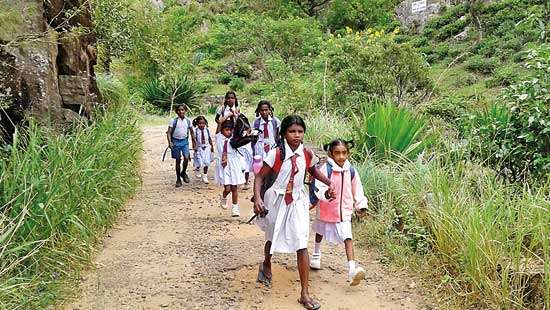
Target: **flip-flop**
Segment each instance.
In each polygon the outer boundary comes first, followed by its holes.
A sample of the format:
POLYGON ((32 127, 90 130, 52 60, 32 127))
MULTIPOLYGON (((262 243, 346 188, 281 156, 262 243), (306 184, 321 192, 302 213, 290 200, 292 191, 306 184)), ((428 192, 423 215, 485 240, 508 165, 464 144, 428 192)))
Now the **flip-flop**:
POLYGON ((262 283, 266 286, 270 286, 271 285, 272 277, 270 276, 266 276, 263 270, 263 264, 260 264, 258 272, 257 282, 262 283))
POLYGON ((298 301, 305 309, 312 310, 316 310, 321 308, 321 304, 316 300, 315 299, 310 297, 308 301, 305 301, 305 302, 300 299, 298 299, 298 301))

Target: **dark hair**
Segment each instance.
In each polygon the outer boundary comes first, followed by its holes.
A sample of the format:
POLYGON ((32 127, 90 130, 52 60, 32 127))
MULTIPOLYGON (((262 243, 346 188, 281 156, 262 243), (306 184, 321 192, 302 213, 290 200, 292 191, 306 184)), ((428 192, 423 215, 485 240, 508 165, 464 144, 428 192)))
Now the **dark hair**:
POLYGON ((280 139, 278 145, 276 146, 280 148, 281 156, 281 158, 284 159, 286 155, 285 154, 284 140, 284 136, 287 131, 292 125, 296 125, 300 126, 304 129, 304 133, 306 130, 306 126, 305 122, 301 116, 297 115, 289 115, 284 118, 281 123, 279 135, 280 135, 280 139))
POLYGON ((208 122, 205 116, 201 115, 199 116, 198 116, 193 120, 192 124, 195 128, 201 120, 205 120, 203 121, 205 122, 207 127, 208 127, 208 122))
POLYGON ((231 120, 227 120, 225 121, 221 124, 221 126, 220 131, 226 128, 229 128, 234 129, 234 122, 231 120))
POLYGON ((231 90, 229 91, 227 91, 225 95, 224 102, 224 107, 228 106, 227 105, 227 101, 229 96, 230 95, 232 94, 235 98, 235 107, 237 107, 239 106, 237 96, 235 92, 231 90))
POLYGON ((324 145, 323 148, 326 151, 330 153, 332 153, 332 151, 336 146, 340 145, 344 145, 348 151, 355 146, 354 141, 352 140, 345 141, 345 140, 339 138, 334 140, 333 140, 329 143, 324 145))
POLYGON ((266 100, 260 100, 255 111, 256 116, 258 117, 260 114, 259 115, 260 110, 263 105, 267 105, 272 114, 274 110, 274 109, 270 101, 266 100))
POLYGON ((175 106, 174 111, 176 111, 180 108, 184 108, 185 111, 188 111, 188 109, 187 105, 183 104, 179 104, 175 106))

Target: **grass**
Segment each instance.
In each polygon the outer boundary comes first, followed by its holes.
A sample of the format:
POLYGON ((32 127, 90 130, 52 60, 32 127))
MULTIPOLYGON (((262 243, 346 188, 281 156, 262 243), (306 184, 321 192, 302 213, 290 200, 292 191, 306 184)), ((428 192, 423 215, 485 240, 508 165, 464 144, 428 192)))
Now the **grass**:
POLYGON ((429 283, 457 299, 453 302, 469 307, 499 309, 520 309, 524 308, 541 309, 550 305, 550 238, 550 204, 548 200, 550 189, 550 181, 532 188, 528 184, 512 185, 504 183, 490 170, 464 160, 454 161, 444 155, 440 158, 427 163, 417 162, 369 164, 360 168, 366 195, 370 200, 371 220, 357 227, 358 244, 378 246, 393 262, 409 267, 412 260, 419 263, 429 283))
MULTIPOLYGON (((138 169, 142 143, 141 132, 137 123, 137 115, 127 102, 112 102, 107 110, 96 115, 96 121, 90 125, 77 125, 63 132, 50 128, 40 127, 30 118, 28 128, 19 130, 13 144, 2 151, 0 162, 0 308, 10 309, 21 308, 38 309, 59 301, 70 289, 80 270, 88 264, 94 243, 115 220, 117 212, 134 193, 139 184, 138 169)), ((106 95, 107 100, 113 99, 106 95)))
POLYGON ((351 132, 350 123, 333 115, 328 114, 326 115, 318 114, 320 115, 305 115, 306 131, 304 139, 306 144, 312 145, 316 147, 321 147, 336 138, 351 139, 351 132))

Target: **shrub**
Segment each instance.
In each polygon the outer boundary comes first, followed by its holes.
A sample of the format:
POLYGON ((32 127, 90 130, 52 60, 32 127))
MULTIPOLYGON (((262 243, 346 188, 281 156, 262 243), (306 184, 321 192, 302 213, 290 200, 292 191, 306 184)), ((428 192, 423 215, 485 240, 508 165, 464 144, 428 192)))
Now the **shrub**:
POLYGON ((379 158, 387 158, 404 157, 413 159, 420 153, 431 143, 431 138, 426 135, 425 126, 425 122, 421 117, 415 116, 405 108, 396 106, 390 103, 382 104, 367 104, 363 105, 361 116, 356 118, 353 130, 358 151, 364 154, 372 154, 379 158))
POLYGON ((518 81, 521 75, 522 68, 519 65, 513 64, 497 68, 494 73, 489 80, 485 81, 488 86, 509 86, 518 81))
POLYGON ((260 82, 257 81, 249 85, 248 88, 247 87, 249 93, 252 94, 261 96, 265 96, 270 93, 271 88, 269 84, 267 84, 260 82))
POLYGON ((185 104, 191 109, 196 108, 196 89, 193 83, 185 75, 178 75, 173 77, 169 77, 161 81, 156 79, 145 84, 141 89, 141 93, 146 101, 166 111, 171 111, 176 105, 185 104))
POLYGON ((463 98, 464 97, 450 95, 442 98, 439 98, 428 103, 420 106, 419 109, 422 113, 438 117, 449 123, 453 123, 457 122, 460 118, 466 111, 465 107, 466 105, 467 99, 463 98))
POLYGON ((466 68, 471 71, 474 72, 486 74, 491 74, 495 70, 499 63, 498 59, 494 58, 485 58, 479 55, 475 55, 471 57, 466 61, 466 68))
POLYGON ((245 83, 244 78, 233 78, 228 84, 230 88, 231 89, 235 91, 241 91, 244 89, 245 83))

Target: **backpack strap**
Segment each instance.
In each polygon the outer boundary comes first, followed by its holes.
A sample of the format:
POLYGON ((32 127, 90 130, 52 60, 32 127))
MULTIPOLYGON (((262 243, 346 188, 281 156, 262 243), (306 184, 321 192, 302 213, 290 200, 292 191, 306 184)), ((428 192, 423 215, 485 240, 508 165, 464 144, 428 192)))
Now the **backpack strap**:
POLYGON ((255 119, 253 125, 253 126, 255 130, 259 130, 260 126, 260 117, 259 117, 255 119))
POLYGON ((330 179, 333 171, 333 169, 332 165, 328 162, 326 163, 327 173, 327 178, 330 179))
POLYGON ((280 170, 282 165, 281 151, 279 147, 276 148, 275 160, 274 164, 272 168, 275 173, 279 173, 280 170))
POLYGON ((355 174, 356 172, 354 167, 352 166, 350 166, 350 171, 351 179, 352 181, 355 177, 355 174))
POLYGON ((176 118, 174 118, 172 123, 170 135, 173 140, 173 136, 176 126, 177 126, 178 118, 177 116, 176 118))
POLYGON ((306 170, 310 168, 313 157, 313 152, 311 150, 304 147, 304 152, 306 163, 306 170))
POLYGON ((271 121, 274 129, 274 139, 276 143, 279 143, 280 139, 279 134, 278 120, 274 117, 273 116, 271 121))

